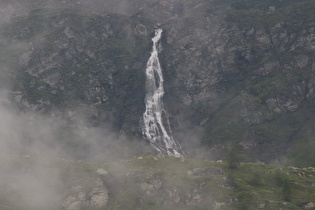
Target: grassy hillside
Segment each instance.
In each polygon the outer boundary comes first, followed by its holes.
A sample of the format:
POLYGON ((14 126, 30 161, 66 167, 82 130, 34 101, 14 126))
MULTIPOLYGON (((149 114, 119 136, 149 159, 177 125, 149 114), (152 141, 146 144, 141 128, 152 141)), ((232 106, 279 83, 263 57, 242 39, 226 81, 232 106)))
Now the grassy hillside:
MULTIPOLYGON (((11 175, 1 180, 0 210, 15 209, 62 209, 61 204, 68 198, 79 192, 88 194, 95 185, 98 176, 96 171, 101 168, 109 172, 104 182, 109 192, 109 198, 106 209, 207 209, 255 209, 260 208, 273 210, 278 209, 303 209, 305 205, 315 201, 315 168, 298 168, 255 163, 245 163, 235 164, 188 159, 167 157, 157 157, 150 156, 135 158, 123 161, 106 163, 90 163, 75 161, 57 160, 39 163, 31 158, 10 159, 10 166, 6 165, 6 161, 1 161, 1 169, 10 167, 11 175), (36 176, 36 180, 40 180, 44 182, 37 182, 38 186, 26 185, 33 192, 27 192, 33 195, 38 195, 37 189, 41 194, 54 195, 44 203, 30 203, 30 198, 23 196, 22 189, 18 184, 25 186, 11 177, 27 177, 31 175, 36 176)), ((98 209, 86 206, 80 209, 98 209)))

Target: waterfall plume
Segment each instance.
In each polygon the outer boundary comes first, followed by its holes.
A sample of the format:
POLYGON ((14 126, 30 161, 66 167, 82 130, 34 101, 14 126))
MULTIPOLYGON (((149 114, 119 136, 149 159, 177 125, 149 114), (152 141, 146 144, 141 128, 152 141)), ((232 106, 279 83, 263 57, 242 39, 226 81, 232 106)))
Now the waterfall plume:
POLYGON ((161 49, 161 45, 160 40, 162 35, 163 29, 155 29, 155 36, 152 38, 153 44, 151 55, 147 63, 146 68, 146 95, 145 102, 146 108, 143 114, 142 124, 142 132, 145 139, 149 141, 154 148, 161 154, 165 154, 172 156, 181 157, 182 155, 180 152, 180 146, 178 142, 172 137, 172 133, 169 120, 168 114, 164 107, 162 99, 163 99, 164 91, 163 83, 164 81, 161 67, 158 55, 161 49))

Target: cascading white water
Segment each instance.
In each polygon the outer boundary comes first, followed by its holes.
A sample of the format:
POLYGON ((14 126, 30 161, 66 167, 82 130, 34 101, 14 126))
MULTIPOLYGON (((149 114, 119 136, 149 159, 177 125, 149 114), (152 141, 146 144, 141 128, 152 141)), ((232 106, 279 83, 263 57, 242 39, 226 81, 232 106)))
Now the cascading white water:
POLYGON ((163 105, 162 98, 164 94, 163 81, 164 81, 160 64, 158 54, 161 49, 160 40, 162 35, 163 29, 155 29, 155 36, 152 38, 153 44, 151 55, 147 63, 146 70, 146 96, 145 101, 146 109, 143 115, 143 119, 142 132, 144 136, 159 153, 161 154, 165 153, 169 155, 178 157, 182 157, 182 154, 180 152, 180 146, 176 140, 172 137, 168 115, 163 105))

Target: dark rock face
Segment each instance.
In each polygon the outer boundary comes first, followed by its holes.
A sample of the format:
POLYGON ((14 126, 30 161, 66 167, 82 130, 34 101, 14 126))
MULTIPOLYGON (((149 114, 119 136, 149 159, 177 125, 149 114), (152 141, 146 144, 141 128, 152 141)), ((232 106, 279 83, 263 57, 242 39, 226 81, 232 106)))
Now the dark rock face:
POLYGON ((311 165, 315 158, 304 154, 297 160, 295 154, 310 153, 315 149, 312 139, 315 120, 313 107, 315 82, 314 78, 315 22, 313 11, 315 4, 310 0, 269 2, 253 1, 199 1, 181 0, 157 1, 135 0, 134 1, 100 4, 97 0, 87 4, 81 1, 64 3, 52 0, 50 5, 37 4, 42 8, 33 10, 26 15, 14 18, 5 24, 3 37, 7 40, 3 45, 5 53, 15 53, 15 59, 5 61, 16 70, 12 76, 14 83, 12 96, 22 109, 29 109, 45 113, 61 115, 70 118, 82 109, 92 126, 109 126, 118 133, 140 138, 139 122, 144 108, 144 70, 151 46, 150 37, 156 25, 161 27, 165 30, 162 42, 163 49, 161 57, 164 72, 166 94, 164 100, 171 118, 174 135, 182 144, 188 155, 194 156, 196 152, 192 151, 198 143, 209 149, 202 150, 197 156, 203 158, 213 157, 222 159, 234 148, 238 148, 241 161, 282 161, 285 155, 292 163, 299 164, 304 161, 311 165), (69 10, 57 9, 63 7, 69 10))
POLYGON ((149 40, 148 29, 143 25, 143 32, 138 29, 141 22, 137 23, 123 16, 117 15, 109 15, 104 17, 94 16, 83 16, 76 12, 48 10, 35 10, 30 15, 17 20, 12 27, 8 25, 8 33, 14 37, 10 40, 13 44, 20 42, 29 42, 29 48, 19 56, 19 69, 15 76, 16 86, 16 91, 15 97, 24 107, 43 112, 49 112, 56 109, 70 109, 74 106, 78 107, 86 105, 94 109, 89 115, 91 123, 98 124, 104 121, 112 125, 115 129, 120 130, 123 126, 127 126, 130 131, 132 126, 137 126, 143 107, 144 94, 143 89, 144 79, 142 67, 145 63, 147 55, 146 51, 149 40), (126 124, 126 115, 130 116, 127 121, 132 121, 126 124))
MULTIPOLYGON (((302 12, 291 16, 293 7, 287 6, 279 8, 279 12, 259 9, 227 10, 222 9, 216 2, 204 3, 200 7, 204 9, 203 13, 189 18, 178 18, 176 24, 170 26, 166 40, 170 49, 166 51, 166 72, 170 72, 169 94, 175 105, 170 105, 176 112, 176 122, 189 122, 185 130, 200 124, 204 130, 202 141, 212 148, 217 148, 224 144, 226 148, 239 146, 240 153, 244 153, 243 159, 249 160, 253 158, 268 161, 284 155, 301 134, 301 130, 309 126, 305 123, 312 119, 313 111, 309 108, 312 103, 313 85, 311 80, 313 74, 314 30, 314 17, 310 13, 302 12), (249 151, 250 155, 244 154, 249 151)), ((310 1, 295 5, 303 10, 307 7, 315 7, 310 1)), ((211 152, 219 157, 221 152, 230 150, 229 149, 215 149, 211 152)))

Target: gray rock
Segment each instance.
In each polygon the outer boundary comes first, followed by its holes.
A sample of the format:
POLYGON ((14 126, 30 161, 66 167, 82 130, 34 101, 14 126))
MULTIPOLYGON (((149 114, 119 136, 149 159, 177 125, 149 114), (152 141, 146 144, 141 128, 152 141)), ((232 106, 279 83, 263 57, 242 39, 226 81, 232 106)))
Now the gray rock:
POLYGON ((19 64, 23 66, 23 65, 27 65, 28 63, 31 59, 31 57, 32 51, 26 51, 28 52, 24 52, 20 57, 19 60, 19 64))
POLYGON ((306 67, 306 66, 308 63, 309 57, 305 55, 298 55, 294 57, 296 58, 295 59, 297 63, 298 67, 302 68, 306 67))
POLYGON ((192 193, 188 192, 186 196, 186 200, 185 202, 187 206, 193 206, 202 201, 202 198, 198 190, 194 190, 192 193))
POLYGON ((82 206, 82 202, 79 200, 74 196, 69 196, 69 197, 65 199, 62 203, 62 206, 67 210, 80 210, 82 206))
POLYGON ((90 202, 92 207, 96 208, 97 209, 104 209, 106 206, 108 202, 108 192, 106 188, 102 187, 96 187, 98 188, 94 188, 90 194, 91 200, 90 202))
POLYGON ((269 8, 269 12, 272 13, 274 13, 276 11, 276 7, 274 6, 270 6, 269 8))
POLYGON ((315 203, 314 202, 310 202, 303 206, 304 209, 310 209, 315 207, 315 203))
POLYGON ((106 207, 109 198, 108 195, 109 194, 107 188, 105 187, 104 186, 100 180, 96 180, 96 186, 89 192, 87 191, 89 190, 80 185, 71 187, 72 193, 73 194, 69 196, 62 202, 62 206, 67 210, 82 210, 83 207, 87 207, 95 209, 103 209, 106 207))
POLYGON ((99 169, 95 172, 100 176, 106 176, 108 173, 106 170, 102 169, 99 169))
POLYGON ((160 180, 156 179, 152 179, 150 180, 146 181, 148 182, 144 182, 140 183, 140 186, 141 190, 146 191, 151 191, 155 190, 160 189, 162 184, 160 180))
POLYGON ((170 190, 165 190, 168 192, 170 201, 177 203, 179 203, 181 200, 181 198, 179 194, 177 189, 176 188, 175 186, 174 188, 170 190))
POLYGON ((305 177, 305 173, 303 172, 299 172, 296 174, 300 177, 305 177))
POLYGON ((216 202, 215 200, 215 203, 214 210, 221 210, 224 205, 225 207, 226 203, 222 202, 216 202))

